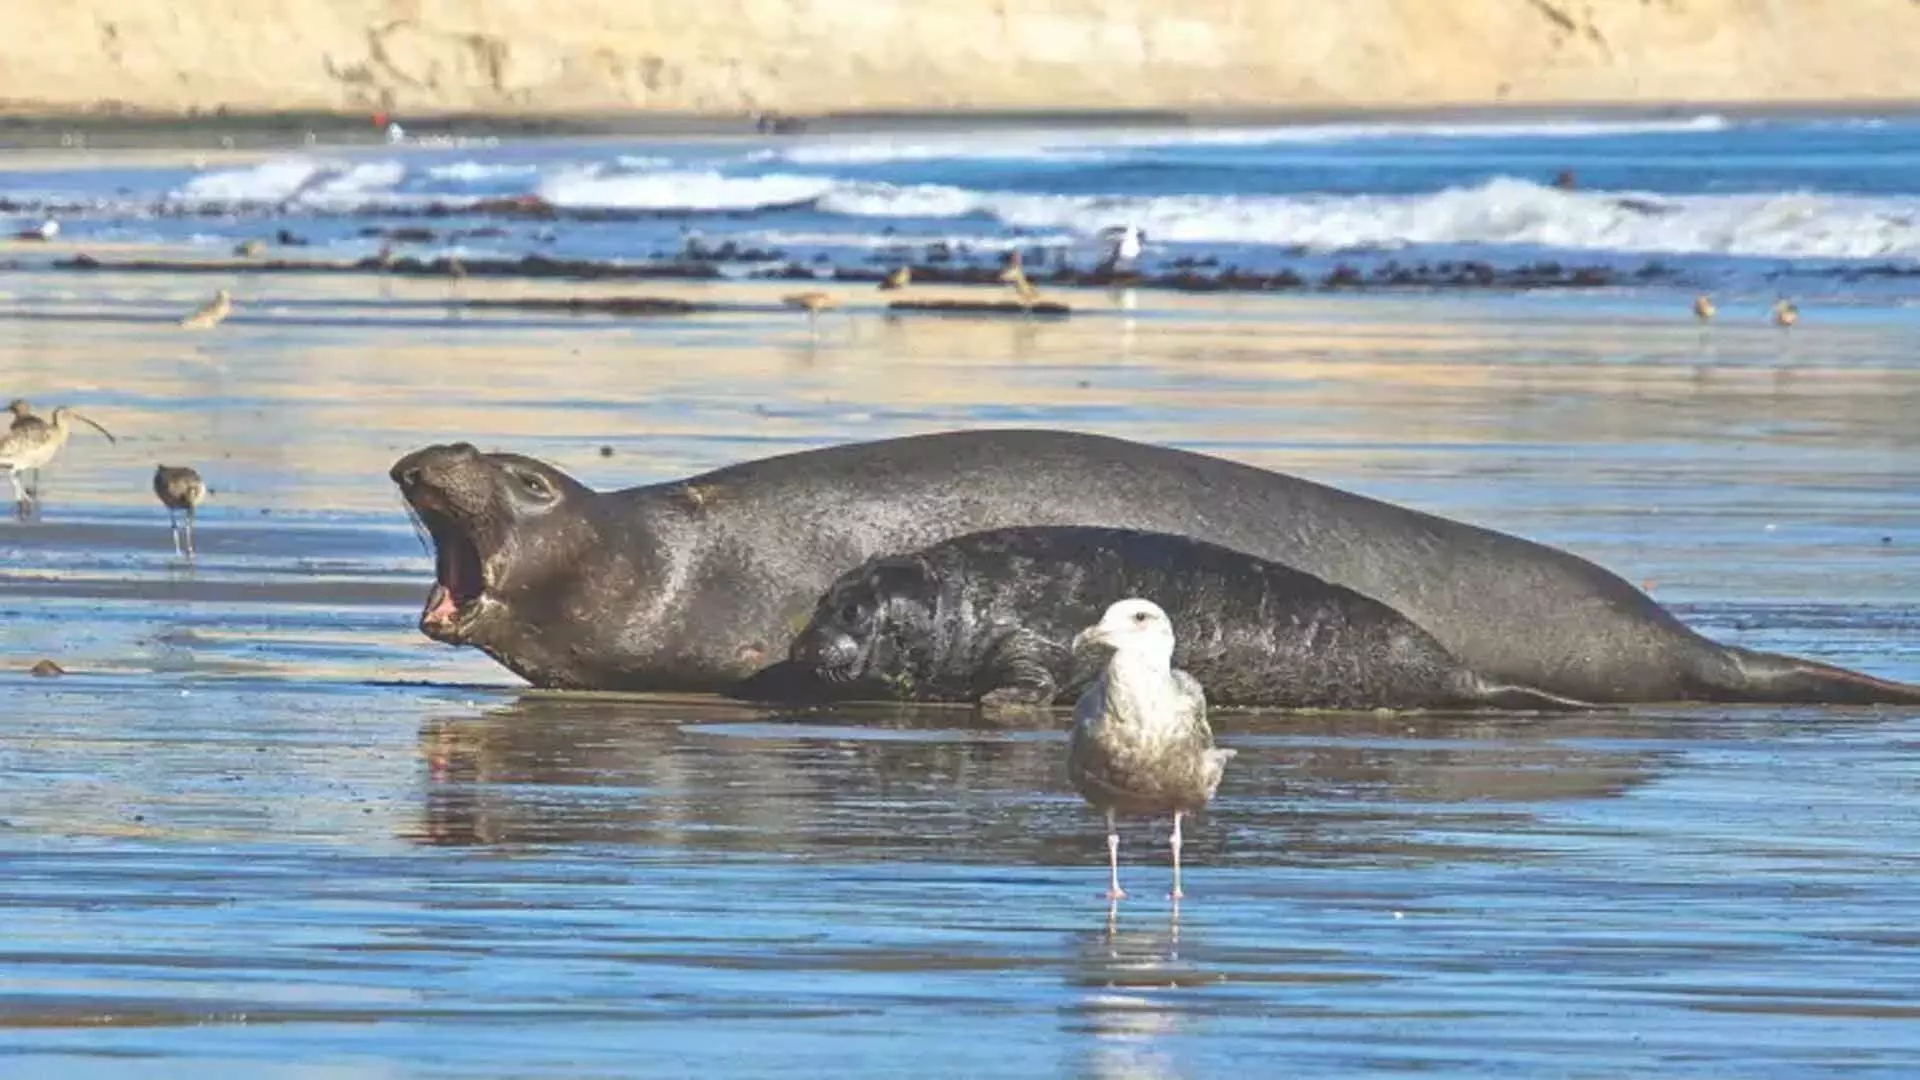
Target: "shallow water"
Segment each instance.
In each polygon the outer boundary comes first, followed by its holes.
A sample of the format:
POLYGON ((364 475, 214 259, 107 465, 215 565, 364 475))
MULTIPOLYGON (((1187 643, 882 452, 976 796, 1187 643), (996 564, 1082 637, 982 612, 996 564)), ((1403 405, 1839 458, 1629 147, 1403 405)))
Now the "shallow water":
POLYGON ((1920 1070, 1920 865, 1911 843, 1920 808, 1920 715, 1866 710, 1653 707, 1576 718, 1219 714, 1223 742, 1239 749, 1214 812, 1189 834, 1189 899, 1171 919, 1160 825, 1128 832, 1122 872, 1135 897, 1108 915, 1098 823, 1064 788, 1060 730, 978 730, 964 711, 859 709, 782 716, 708 700, 529 693, 479 655, 432 645, 411 628, 432 570, 384 474, 405 450, 455 437, 540 455, 602 487, 649 482, 764 453, 957 425, 1051 424, 1201 448, 1543 539, 1599 559, 1719 638, 1920 680, 1920 374, 1911 309, 1827 312, 1786 336, 1751 323, 1700 331, 1668 301, 1621 296, 1300 299, 1071 295, 1083 313, 1061 323, 881 318, 868 300, 812 338, 769 288, 714 286, 744 310, 661 322, 449 316, 446 284, 279 277, 251 282, 239 315, 211 335, 186 336, 164 324, 212 287, 202 280, 0 275, 0 391, 81 408, 121 436, 116 446, 83 428, 45 476, 43 518, 0 528, 0 1074, 30 1076, 1065 1075, 1908 1077, 1920 1070), (199 465, 214 488, 191 571, 175 560, 147 481, 155 460, 199 465), (73 674, 28 678, 42 656, 73 674))

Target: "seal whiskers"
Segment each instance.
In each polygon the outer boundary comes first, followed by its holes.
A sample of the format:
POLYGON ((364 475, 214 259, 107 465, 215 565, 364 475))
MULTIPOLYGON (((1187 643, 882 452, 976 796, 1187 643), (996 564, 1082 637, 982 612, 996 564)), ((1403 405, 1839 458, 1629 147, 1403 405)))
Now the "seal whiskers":
POLYGON ((1098 643, 1114 649, 1102 674, 1079 698, 1069 745, 1068 774, 1077 791, 1092 805, 1105 812, 1108 826, 1109 900, 1126 897, 1118 882, 1118 815, 1173 815, 1169 842, 1173 868, 1172 899, 1184 897, 1180 879, 1181 823, 1184 815, 1202 809, 1216 793, 1226 764, 1237 751, 1217 749, 1207 721, 1205 691, 1190 675, 1171 666, 1175 635, 1165 613, 1150 601, 1131 597, 1108 606, 1100 622, 1074 637, 1073 651, 1098 643))
POLYGON ((189 561, 194 557, 193 529, 197 504, 204 499, 207 489, 200 475, 192 467, 173 467, 160 464, 156 468, 152 484, 156 496, 169 511, 170 527, 176 554, 183 554, 189 561), (183 509, 186 515, 185 543, 183 548, 177 513, 183 509))

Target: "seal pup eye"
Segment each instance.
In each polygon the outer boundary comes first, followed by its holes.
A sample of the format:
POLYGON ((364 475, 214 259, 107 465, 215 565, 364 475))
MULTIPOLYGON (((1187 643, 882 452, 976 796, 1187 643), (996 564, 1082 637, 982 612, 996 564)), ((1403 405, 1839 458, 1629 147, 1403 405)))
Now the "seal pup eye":
POLYGON ((1133 621, 1138 624, 1144 624, 1150 621, 1151 617, 1150 613, 1143 611, 1139 611, 1134 614, 1133 621))
POLYGON ((863 606, 856 602, 849 602, 842 606, 839 612, 840 621, 847 624, 860 622, 863 612, 863 606))

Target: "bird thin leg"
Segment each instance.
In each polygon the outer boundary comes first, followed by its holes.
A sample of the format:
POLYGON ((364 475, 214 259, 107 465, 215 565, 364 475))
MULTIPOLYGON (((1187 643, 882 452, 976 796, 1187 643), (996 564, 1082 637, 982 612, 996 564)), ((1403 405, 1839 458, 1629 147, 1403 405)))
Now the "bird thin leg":
POLYGON ((185 555, 190 561, 193 557, 194 553, 193 535, 195 516, 194 508, 190 505, 186 511, 185 544, 185 555))
POLYGON ((170 532, 176 555, 182 554, 180 532, 176 511, 169 509, 170 532))
POLYGON ((1181 829, 1183 813, 1176 811, 1173 816, 1173 825, 1169 840, 1172 858, 1172 869, 1173 881, 1170 896, 1175 901, 1182 899, 1184 895, 1181 886, 1181 856, 1182 838, 1181 829))
POLYGON ((1110 866, 1110 885, 1106 896, 1111 900, 1125 899, 1127 895, 1120 887, 1117 874, 1117 856, 1119 848, 1119 837, 1115 812, 1108 810, 1107 815, 1108 834, 1107 836, 1110 866))
POLYGON ((20 470, 8 466, 6 471, 12 487, 15 499, 17 515, 23 520, 27 517, 29 502, 28 497, 20 479, 20 470))

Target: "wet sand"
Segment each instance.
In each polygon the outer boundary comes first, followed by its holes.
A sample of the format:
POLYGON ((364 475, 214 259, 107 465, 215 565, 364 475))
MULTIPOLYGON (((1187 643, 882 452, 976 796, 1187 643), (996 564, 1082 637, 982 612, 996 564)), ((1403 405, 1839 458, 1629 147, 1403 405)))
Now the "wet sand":
POLYGON ((432 571, 384 472, 407 449, 456 437, 539 455, 604 488, 646 482, 785 449, 945 427, 1042 424, 1097 430, 1228 455, 1566 546, 1636 580, 1714 637, 1920 680, 1920 310, 1816 310, 1789 335, 1735 304, 1704 334, 1683 311, 1630 296, 1313 298, 1064 292, 1069 320, 882 316, 883 293, 850 288, 815 340, 773 285, 492 283, 281 276, 238 279, 236 316, 207 335, 169 324, 224 281, 133 275, 0 274, 0 392, 81 408, 122 436, 116 447, 84 428, 45 475, 42 520, 0 523, 0 904, 0 1072, 26 1076, 1070 1075, 1905 1077, 1920 1069, 1920 890, 1913 851, 1920 716, 1869 710, 1691 707, 1560 718, 1222 713, 1222 743, 1240 749, 1211 815, 1189 833, 1190 900, 1169 919, 1163 835, 1141 826, 1126 834, 1121 873, 1136 896, 1108 923, 1100 826, 1063 784, 1064 730, 978 730, 963 710, 856 709, 779 716, 709 700, 531 693, 480 655, 430 644, 412 626, 432 571), (718 301, 723 311, 639 320, 449 310, 448 300, 586 292, 718 301), (212 486, 191 571, 176 561, 147 480, 156 461, 199 466, 212 486), (29 678, 43 656, 74 674, 29 678))

